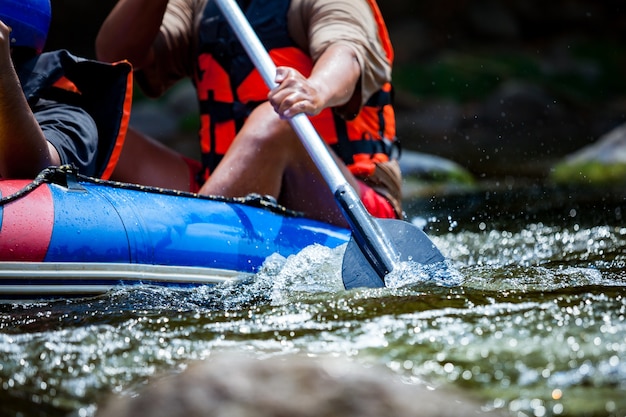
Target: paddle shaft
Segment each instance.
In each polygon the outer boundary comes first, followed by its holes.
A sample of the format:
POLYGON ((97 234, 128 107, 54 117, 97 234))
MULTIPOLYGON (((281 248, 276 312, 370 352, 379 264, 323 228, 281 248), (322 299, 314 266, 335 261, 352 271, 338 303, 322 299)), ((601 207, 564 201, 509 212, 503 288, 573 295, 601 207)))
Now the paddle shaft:
MULTIPOLYGON (((397 251, 384 231, 366 210, 354 189, 347 181, 324 143, 305 114, 299 114, 288 120, 295 131, 328 185, 333 192, 336 200, 351 227, 355 240, 378 274, 382 278, 396 267, 397 251)), ((235 0, 215 0, 217 4, 268 87, 273 88, 277 85, 275 81, 276 67, 272 60, 235 0)))

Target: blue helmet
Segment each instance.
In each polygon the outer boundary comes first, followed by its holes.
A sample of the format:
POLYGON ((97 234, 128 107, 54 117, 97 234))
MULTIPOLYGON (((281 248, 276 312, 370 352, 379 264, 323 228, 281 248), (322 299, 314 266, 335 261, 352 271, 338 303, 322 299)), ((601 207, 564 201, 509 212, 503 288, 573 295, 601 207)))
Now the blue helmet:
POLYGON ((51 17, 51 9, 50 0, 0 0, 0 20, 5 24, 11 28, 11 47, 26 47, 34 49, 38 53, 42 52, 48 33, 51 17))

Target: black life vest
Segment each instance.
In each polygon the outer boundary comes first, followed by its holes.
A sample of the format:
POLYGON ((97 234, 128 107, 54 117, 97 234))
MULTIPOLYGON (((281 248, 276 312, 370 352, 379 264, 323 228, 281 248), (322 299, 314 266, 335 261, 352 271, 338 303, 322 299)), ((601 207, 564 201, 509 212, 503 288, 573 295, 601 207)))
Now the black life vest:
POLYGON ((94 119, 98 132, 98 146, 96 158, 96 176, 107 180, 112 173, 119 159, 129 123, 132 99, 132 66, 126 61, 110 64, 76 57, 65 50, 59 50, 38 55, 20 67, 19 76, 26 99, 32 105, 40 99, 49 99, 81 107, 94 119))

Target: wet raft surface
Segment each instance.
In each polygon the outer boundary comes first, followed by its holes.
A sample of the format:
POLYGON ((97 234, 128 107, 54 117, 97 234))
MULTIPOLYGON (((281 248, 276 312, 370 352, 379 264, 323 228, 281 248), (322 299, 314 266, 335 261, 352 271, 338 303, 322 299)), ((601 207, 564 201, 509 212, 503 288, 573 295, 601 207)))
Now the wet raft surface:
POLYGON ((343 291, 339 274, 342 252, 314 246, 288 259, 273 257, 253 280, 238 285, 179 291, 149 288, 122 290, 91 299, 0 306, 0 415, 57 416, 94 414, 97 404, 114 392, 131 392, 159 372, 169 372, 189 362, 222 350, 281 355, 302 352, 318 355, 345 355, 360 362, 384 364, 394 372, 414 382, 440 387, 451 385, 480 398, 485 405, 528 416, 626 416, 626 299, 626 235, 624 194, 621 190, 563 189, 538 187, 504 188, 430 200, 416 200, 407 207, 416 222, 425 222, 434 242, 458 270, 461 282, 453 286, 417 279, 409 285, 391 289, 343 291))

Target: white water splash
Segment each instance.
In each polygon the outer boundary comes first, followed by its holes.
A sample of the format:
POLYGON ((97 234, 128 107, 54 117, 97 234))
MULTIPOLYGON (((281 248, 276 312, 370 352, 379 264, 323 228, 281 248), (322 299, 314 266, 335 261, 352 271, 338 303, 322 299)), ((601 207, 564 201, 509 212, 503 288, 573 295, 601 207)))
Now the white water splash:
POLYGON ((341 266, 346 244, 333 249, 316 244, 307 247, 298 253, 285 258, 277 254, 271 256, 267 258, 255 279, 271 287, 271 303, 277 305, 287 303, 300 293, 310 294, 314 293, 335 292, 344 290, 341 274, 341 266))
POLYGON ((449 260, 426 265, 413 262, 400 262, 393 271, 385 277, 385 283, 388 288, 396 288, 426 283, 434 285, 444 286, 448 287, 460 285, 463 280, 463 276, 449 260))

